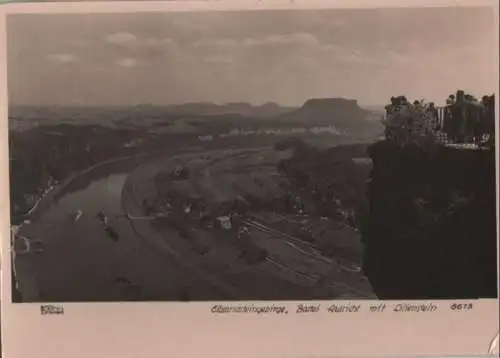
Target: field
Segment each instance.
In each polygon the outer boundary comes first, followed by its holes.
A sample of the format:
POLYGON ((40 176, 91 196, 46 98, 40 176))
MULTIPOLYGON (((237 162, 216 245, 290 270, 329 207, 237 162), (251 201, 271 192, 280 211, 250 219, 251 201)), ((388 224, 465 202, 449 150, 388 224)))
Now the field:
MULTIPOLYGON (((151 169, 148 178, 137 182, 134 188, 135 195, 148 207, 144 213, 159 216, 155 221, 155 227, 161 231, 168 244, 176 250, 188 253, 183 257, 210 272, 230 277, 243 270, 262 271, 300 286, 312 287, 322 297, 340 296, 347 297, 368 297, 372 295, 370 286, 361 269, 362 251, 359 234, 355 229, 339 221, 324 217, 315 217, 287 206, 286 199, 290 192, 288 179, 279 173, 277 169, 279 162, 292 156, 292 151, 278 151, 271 148, 222 152, 199 155, 190 155, 156 163, 156 171, 151 169), (185 169, 185 177, 175 177, 175 169, 185 169)), ((268 295, 275 295, 275 290, 268 290, 268 295)))

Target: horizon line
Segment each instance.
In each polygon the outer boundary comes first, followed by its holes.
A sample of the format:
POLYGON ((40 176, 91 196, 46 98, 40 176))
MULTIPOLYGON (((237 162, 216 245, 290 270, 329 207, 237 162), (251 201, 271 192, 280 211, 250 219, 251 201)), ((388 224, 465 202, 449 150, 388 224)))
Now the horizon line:
POLYGON ((311 100, 323 100, 340 99, 348 101, 355 101, 361 107, 383 107, 387 104, 375 103, 360 104, 359 100, 353 98, 339 97, 310 97, 298 104, 283 104, 275 101, 271 101, 256 103, 245 101, 230 101, 226 102, 206 101, 191 101, 172 103, 151 103, 145 102, 130 104, 118 104, 114 103, 104 104, 85 104, 73 103, 63 104, 59 103, 47 104, 10 103, 8 103, 8 107, 51 107, 74 108, 82 107, 91 108, 103 108, 116 107, 129 108, 145 106, 156 107, 172 107, 186 105, 197 105, 199 104, 219 106, 220 107, 230 105, 248 105, 255 108, 258 107, 262 107, 266 105, 276 105, 282 108, 297 108, 302 106, 307 102, 311 100))

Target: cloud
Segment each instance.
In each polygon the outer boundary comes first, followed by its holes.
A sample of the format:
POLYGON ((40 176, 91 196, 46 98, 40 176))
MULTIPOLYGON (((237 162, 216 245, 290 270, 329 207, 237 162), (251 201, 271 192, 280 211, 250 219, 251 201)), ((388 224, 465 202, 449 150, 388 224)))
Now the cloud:
POLYGON ((47 59, 52 62, 59 63, 70 63, 75 61, 76 59, 76 57, 74 55, 66 53, 53 53, 55 54, 51 54, 47 55, 47 59))
POLYGON ((121 67, 127 67, 125 68, 135 67, 138 63, 138 61, 136 59, 132 58, 122 58, 118 60, 117 61, 117 65, 121 67))
POLYGON ((162 47, 168 47, 175 46, 174 40, 167 38, 157 38, 147 37, 143 38, 139 37, 127 32, 119 32, 117 33, 110 34, 105 37, 105 41, 109 44, 125 47, 149 48, 162 47))
POLYGON ((116 58, 134 58, 146 61, 164 60, 169 56, 174 56, 178 51, 178 47, 176 42, 170 38, 140 37, 127 32, 120 32, 116 33, 110 34, 105 37, 105 43, 112 45, 103 51, 116 58))
POLYGON ((236 48, 255 47, 273 46, 271 47, 282 46, 307 47, 318 47, 322 45, 316 37, 308 33, 291 33, 289 34, 274 34, 257 37, 249 37, 238 40, 227 38, 205 38, 192 43, 192 47, 214 50, 232 50, 236 48))
POLYGON ((110 44, 121 46, 127 46, 133 44, 135 44, 137 40, 136 36, 130 33, 126 32, 120 32, 116 33, 110 34, 105 37, 105 41, 110 44))

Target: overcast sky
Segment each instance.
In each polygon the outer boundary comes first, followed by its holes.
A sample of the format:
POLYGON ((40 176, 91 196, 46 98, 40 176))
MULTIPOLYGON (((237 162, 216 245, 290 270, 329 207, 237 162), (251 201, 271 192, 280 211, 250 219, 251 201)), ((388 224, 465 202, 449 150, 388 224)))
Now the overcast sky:
POLYGON ((461 88, 478 96, 496 90, 495 63, 497 54, 494 42, 494 19, 492 10, 484 8, 436 9, 334 10, 178 13, 36 15, 8 15, 8 81, 10 102, 14 104, 47 105, 133 105, 143 103, 165 104, 199 101, 227 102, 244 101, 257 104, 272 101, 285 105, 299 105, 311 97, 338 97, 355 98, 362 104, 385 104, 390 96, 404 94, 409 98, 420 97, 439 102, 454 90, 461 88))

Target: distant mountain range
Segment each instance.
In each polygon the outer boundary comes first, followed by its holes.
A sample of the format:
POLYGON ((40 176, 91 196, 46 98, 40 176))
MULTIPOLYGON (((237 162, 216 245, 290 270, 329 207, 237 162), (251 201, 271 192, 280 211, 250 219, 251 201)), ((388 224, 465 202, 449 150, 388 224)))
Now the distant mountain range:
POLYGON ((197 102, 163 106, 147 104, 125 107, 58 107, 10 106, 9 116, 10 120, 34 120, 38 122, 62 120, 67 123, 73 122, 78 123, 138 123, 151 121, 158 123, 179 120, 187 120, 204 121, 215 118, 233 122, 233 125, 237 126, 237 121, 268 120, 274 122, 275 125, 320 126, 333 125, 343 132, 348 132, 357 134, 372 133, 381 129, 379 121, 373 120, 377 118, 378 110, 360 108, 356 100, 340 98, 315 98, 307 100, 301 107, 287 107, 271 102, 256 106, 243 102, 237 102, 220 105, 208 102, 197 102))
POLYGON ((267 118, 272 118, 291 111, 296 107, 284 107, 273 102, 269 102, 259 106, 254 106, 245 102, 235 102, 222 105, 206 102, 199 102, 197 103, 188 103, 166 107, 168 111, 173 113, 180 114, 216 115, 223 115, 234 114, 248 117, 267 118))
POLYGON ((225 116, 229 115, 259 118, 273 118, 295 109, 295 107, 286 107, 270 102, 258 106, 254 106, 245 102, 237 102, 220 105, 209 102, 193 102, 174 105, 162 105, 144 104, 132 106, 106 106, 94 107, 72 106, 10 106, 9 111, 9 117, 13 118, 34 119, 39 119, 43 118, 52 119, 64 117, 65 118, 71 117, 77 119, 91 118, 98 114, 108 118, 108 115, 123 118, 151 118, 187 116, 225 116))

